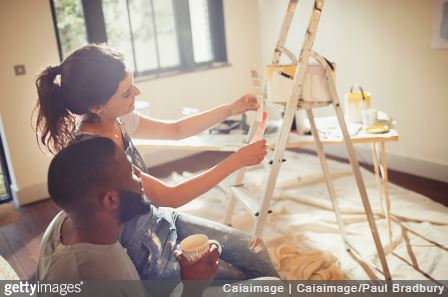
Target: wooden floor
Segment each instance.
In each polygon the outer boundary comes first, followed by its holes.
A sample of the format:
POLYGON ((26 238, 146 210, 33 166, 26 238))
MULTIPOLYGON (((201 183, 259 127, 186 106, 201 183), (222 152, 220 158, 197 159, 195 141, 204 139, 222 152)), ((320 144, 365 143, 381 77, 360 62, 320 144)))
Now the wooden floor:
MULTIPOLYGON (((50 200, 45 200, 17 209, 21 215, 21 219, 18 223, 0 227, 0 255, 7 259, 21 279, 31 279, 35 278, 37 258, 38 258, 40 240, 48 224, 60 209, 50 200)), ((404 187, 423 194, 447 206, 448 206, 448 184, 390 170, 389 175, 390 181, 404 187)), ((185 171, 193 172, 211 167, 229 155, 227 153, 204 153, 150 169, 150 173, 157 177, 165 177, 174 171, 180 172, 185 171)), ((340 161, 347 162, 345 160, 337 158, 332 158, 340 161)), ((371 166, 364 164, 364 166, 370 170, 371 166)), ((300 151, 303 153, 311 153, 306 151, 300 151)))
POLYGON ((50 199, 36 203, 17 209, 21 216, 21 220, 17 223, 4 226, 0 228, 0 253, 11 265, 21 279, 34 279, 36 270, 36 266, 39 250, 39 245, 45 228, 57 213, 59 209, 50 199))

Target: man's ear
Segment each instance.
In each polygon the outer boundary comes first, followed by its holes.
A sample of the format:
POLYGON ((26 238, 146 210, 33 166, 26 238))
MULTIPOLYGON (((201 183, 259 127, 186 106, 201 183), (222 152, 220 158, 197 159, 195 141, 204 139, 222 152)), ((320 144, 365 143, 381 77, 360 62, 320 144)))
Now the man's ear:
POLYGON ((95 106, 88 109, 91 113, 98 114, 102 111, 103 107, 103 105, 99 106, 95 106))
POLYGON ((108 191, 110 192, 106 192, 101 198, 101 203, 103 207, 107 209, 112 210, 119 208, 120 204, 120 196, 118 192, 114 191, 108 191))

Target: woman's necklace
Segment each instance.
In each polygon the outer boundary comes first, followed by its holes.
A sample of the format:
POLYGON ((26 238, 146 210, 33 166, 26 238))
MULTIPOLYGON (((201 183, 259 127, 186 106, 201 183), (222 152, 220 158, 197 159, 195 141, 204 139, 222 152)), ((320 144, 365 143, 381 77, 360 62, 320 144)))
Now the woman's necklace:
POLYGON ((114 124, 113 131, 113 136, 115 139, 120 140, 121 136, 121 131, 119 127, 117 127, 117 124, 114 124))

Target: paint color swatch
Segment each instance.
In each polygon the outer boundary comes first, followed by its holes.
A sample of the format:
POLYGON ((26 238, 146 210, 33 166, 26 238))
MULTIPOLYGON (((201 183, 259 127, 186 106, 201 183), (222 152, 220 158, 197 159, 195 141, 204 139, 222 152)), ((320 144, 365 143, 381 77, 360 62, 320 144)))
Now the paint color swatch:
POLYGON ((263 139, 264 134, 266 126, 267 118, 267 112, 263 112, 263 117, 261 122, 259 123, 258 124, 256 131, 253 138, 252 137, 251 143, 253 143, 262 139, 263 139))

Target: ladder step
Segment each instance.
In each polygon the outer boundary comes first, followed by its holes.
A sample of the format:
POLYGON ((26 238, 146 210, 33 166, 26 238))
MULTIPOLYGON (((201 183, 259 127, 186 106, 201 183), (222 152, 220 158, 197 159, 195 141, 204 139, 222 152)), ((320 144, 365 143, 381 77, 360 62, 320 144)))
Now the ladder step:
POLYGON ((330 105, 334 103, 331 101, 303 101, 303 100, 298 102, 298 108, 307 109, 324 107, 330 105))
POLYGON ((260 199, 257 199, 256 194, 252 192, 247 188, 245 186, 241 185, 242 186, 231 186, 229 190, 233 193, 235 198, 242 202, 243 205, 249 210, 252 215, 256 217, 259 215, 260 207, 260 199))

